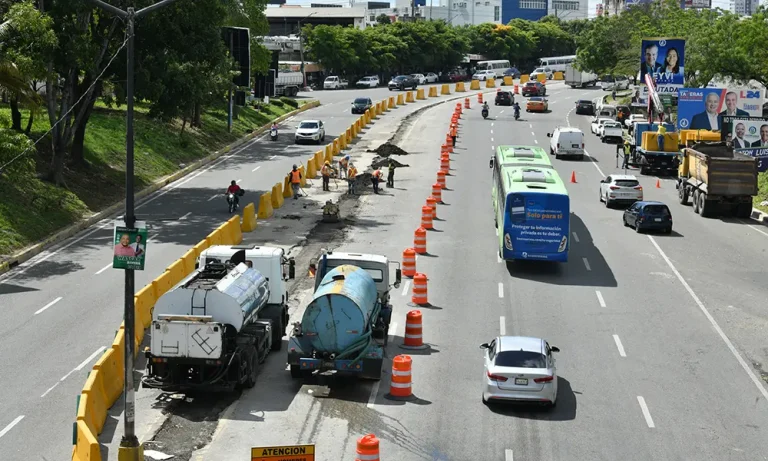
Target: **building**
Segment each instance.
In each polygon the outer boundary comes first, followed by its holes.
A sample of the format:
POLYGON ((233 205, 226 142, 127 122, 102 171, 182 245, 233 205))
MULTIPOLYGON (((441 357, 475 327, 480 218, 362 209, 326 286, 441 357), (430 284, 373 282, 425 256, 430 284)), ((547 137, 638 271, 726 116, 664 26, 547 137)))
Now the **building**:
POLYGON ((553 15, 560 19, 565 21, 581 19, 587 19, 589 15, 589 4, 588 0, 549 0, 548 7, 549 15, 553 15))
POLYGON ((742 16, 750 15, 755 14, 759 5, 759 0, 734 0, 732 6, 732 12, 737 15, 742 16))
POLYGON ((314 8, 295 6, 284 6, 278 7, 267 7, 265 13, 269 26, 269 36, 287 36, 297 34, 302 26, 309 24, 316 25, 333 25, 352 26, 362 29, 366 28, 366 13, 365 8, 354 7, 328 8, 314 8))
POLYGON ((516 18, 534 21, 538 20, 548 15, 554 15, 563 20, 587 19, 589 15, 589 0, 501 0, 502 22, 506 24, 511 20, 516 18))
POLYGON ((377 17, 383 14, 389 17, 392 21, 421 20, 442 20, 454 26, 473 25, 484 23, 501 23, 501 0, 433 0, 429 2, 422 0, 398 0, 393 8, 379 9, 369 9, 366 19, 367 24, 375 24, 377 17))

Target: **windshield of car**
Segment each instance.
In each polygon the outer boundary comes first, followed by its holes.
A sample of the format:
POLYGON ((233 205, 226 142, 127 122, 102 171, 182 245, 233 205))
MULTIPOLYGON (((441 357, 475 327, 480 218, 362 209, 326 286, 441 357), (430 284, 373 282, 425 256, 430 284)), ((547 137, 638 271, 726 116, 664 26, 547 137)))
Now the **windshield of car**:
POLYGON ((647 205, 643 208, 643 212, 648 215, 662 216, 666 216, 670 214, 668 207, 665 205, 647 205))
POLYGON ((578 103, 581 105, 592 105, 593 103, 591 101, 587 100, 580 100, 578 103))
POLYGON ((530 99, 529 97, 529 102, 539 102, 543 101, 543 98, 539 97, 531 97, 530 99))
POLYGON ((401 81, 406 79, 409 77, 403 76, 398 76, 393 79, 393 80, 397 81, 401 81))
POLYGON ((606 128, 621 128, 621 125, 617 122, 606 122, 605 125, 606 128))
POLYGON ((499 353, 495 358, 494 365, 502 367, 531 368, 546 368, 546 357, 540 353, 518 350, 520 351, 504 351, 499 353))
POLYGON ((619 187, 635 187, 639 186, 639 182, 636 180, 618 179, 614 181, 614 184, 619 187))
POLYGON ((532 87, 536 86, 536 83, 535 82, 528 82, 524 85, 528 87, 532 87))
POLYGON ((365 105, 368 103, 368 99, 366 98, 358 98, 354 100, 354 104, 359 105, 365 105))
POLYGON ((327 82, 336 81, 337 79, 337 77, 328 77, 324 80, 327 82))
POLYGON ((299 126, 300 129, 317 129, 319 126, 317 122, 301 122, 299 126))
POLYGON ((534 73, 542 73, 544 72, 544 68, 539 68, 535 69, 534 73))

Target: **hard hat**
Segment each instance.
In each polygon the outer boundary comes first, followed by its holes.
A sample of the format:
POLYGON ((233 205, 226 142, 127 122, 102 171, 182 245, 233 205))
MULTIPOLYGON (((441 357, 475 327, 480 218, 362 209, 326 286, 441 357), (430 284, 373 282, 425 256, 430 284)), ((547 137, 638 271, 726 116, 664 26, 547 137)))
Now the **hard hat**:
POLYGON ((350 155, 346 155, 345 158, 345 159, 349 160, 350 159, 350 155))
POLYGON ((325 161, 325 164, 328 165, 331 163, 329 161, 325 161))
POLYGON ((293 169, 296 169, 297 167, 297 166, 295 163, 293 166, 293 169))

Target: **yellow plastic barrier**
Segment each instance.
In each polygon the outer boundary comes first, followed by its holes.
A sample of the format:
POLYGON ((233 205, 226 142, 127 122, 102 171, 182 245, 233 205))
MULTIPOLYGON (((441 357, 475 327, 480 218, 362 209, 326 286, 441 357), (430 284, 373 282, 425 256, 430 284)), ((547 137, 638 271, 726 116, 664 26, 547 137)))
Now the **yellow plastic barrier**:
POLYGON ((537 74, 537 76, 536 76, 538 81, 543 83, 546 82, 546 74, 537 74))
MULTIPOLYGON (((415 102, 414 97, 414 95, 412 91, 408 91, 406 94, 406 103, 411 103, 415 102)), ((422 91, 422 97, 423 95, 423 89, 422 91)), ((424 97, 420 98, 423 99, 423 98, 424 97)))
POLYGON ((327 160, 330 158, 332 158, 334 151, 334 147, 333 143, 329 143, 329 144, 325 146, 325 159, 327 160))
POLYGON ((441 95, 448 95, 452 94, 450 92, 449 85, 447 84, 443 84, 441 88, 441 95))
POLYGON ((349 148, 349 146, 354 138, 352 131, 353 130, 352 126, 345 131, 344 136, 345 144, 345 148, 349 148))
POLYGON ((496 87, 494 78, 488 78, 486 81, 486 88, 494 88, 496 87))
MULTIPOLYGON (((173 287, 172 279, 169 273, 164 272, 156 278, 151 282, 155 299, 157 299, 173 287)), ((209 244, 210 247, 210 241, 209 244)))
POLYGON ((300 187, 302 187, 302 188, 306 186, 306 181, 307 179, 305 173, 305 169, 303 165, 300 165, 298 169, 301 175, 300 182, 300 187))
POLYGON ((389 99, 385 99, 381 101, 382 114, 388 111, 389 111, 388 100, 389 99))
POLYGON ((457 82, 455 85, 455 92, 464 92, 466 91, 465 87, 464 82, 457 82))
POLYGON ((282 194, 282 183, 278 183, 273 186, 271 194, 272 206, 273 210, 278 209, 283 206, 284 200, 282 194))
POLYGON ((510 86, 514 84, 514 81, 512 76, 504 76, 503 79, 503 85, 508 86, 510 86))
POLYGON ((285 177, 283 184, 282 191, 283 198, 288 198, 292 197, 291 184, 291 178, 290 174, 285 177))
POLYGON ((426 99, 425 95, 424 90, 423 88, 418 88, 416 92, 416 99, 418 100, 422 100, 426 99))
MULTIPOLYGON (((173 285, 178 284, 184 277, 184 268, 182 260, 177 260, 166 268, 166 272, 169 272, 173 285)), ((225 241, 226 236, 222 235, 222 244, 228 244, 231 242, 225 241)))
POLYGON ((216 229, 209 234, 206 238, 209 244, 209 246, 220 245, 225 244, 222 240, 222 235, 216 229))
POLYGON ((308 160, 307 165, 306 178, 303 178, 306 180, 307 178, 312 179, 316 178, 317 173, 315 165, 316 156, 313 156, 308 160))
POLYGON ((470 85, 470 90, 479 90, 481 89, 479 80, 476 80, 472 79, 470 85))
POLYGON ((101 461, 100 446, 98 440, 88 427, 84 421, 77 421, 75 425, 75 431, 76 443, 73 448, 72 461, 101 461))
POLYGON ((437 97, 438 95, 437 87, 435 86, 430 86, 429 89, 428 97, 437 97))
POLYGON ((206 249, 210 246, 207 240, 203 240, 196 244, 193 248, 193 249, 196 253, 197 257, 198 256, 206 249))
POLYGON ((105 393, 107 405, 110 406, 119 398, 122 393, 124 385, 124 371, 122 367, 122 359, 117 359, 118 354, 114 349, 110 348, 97 360, 92 369, 98 372, 101 377, 103 389, 105 393))
POLYGON ((403 94, 401 93, 399 94, 398 94, 396 103, 399 107, 399 105, 403 105, 405 104, 405 100, 403 94))
POLYGON ((340 145, 339 138, 337 138, 332 141, 331 146, 332 144, 332 154, 337 157, 340 153, 340 145))
MULTIPOLYGON (((157 299, 154 296, 154 291, 152 285, 148 284, 136 293, 134 297, 134 308, 136 312, 137 326, 140 326, 142 331, 151 325, 151 312, 157 299)), ((182 264, 181 268, 182 274, 184 269, 182 264)), ((181 260, 176 261, 181 263, 181 260)))
POLYGON ((256 213, 255 206, 253 202, 251 202, 243 208, 243 215, 241 227, 241 232, 251 232, 255 230, 257 225, 256 220, 256 213))
POLYGON ((273 216, 274 212, 272 204, 271 192, 266 192, 260 196, 258 212, 257 215, 258 219, 267 219, 273 216))
POLYGON ((109 406, 103 386, 102 374, 97 371, 91 371, 82 390, 80 401, 77 411, 77 420, 85 421, 92 433, 96 434, 100 434, 103 428, 109 406))
POLYGON ((522 74, 520 78, 520 84, 523 84, 529 81, 530 79, 530 78, 529 74, 522 74))
POLYGON ((555 72, 554 71, 553 80, 564 80, 564 73, 559 71, 555 72))
POLYGON ((240 216, 234 216, 228 221, 229 225, 229 231, 231 235, 231 238, 234 245, 238 245, 242 243, 243 237, 241 227, 241 220, 240 216))
MULTIPOLYGON (((117 365, 118 370, 120 370, 121 374, 124 372, 124 359, 125 337, 125 331, 121 324, 121 327, 116 334, 111 347, 113 351, 113 358, 117 365)), ((121 387, 124 383, 124 376, 121 379, 121 387)))
POLYGON ((388 108, 394 108, 396 107, 395 102, 395 98, 396 97, 392 96, 388 98, 388 108))
POLYGON ((194 248, 184 253, 180 259, 183 265, 185 277, 192 273, 195 269, 196 260, 199 255, 195 252, 194 248))
POLYGON ((385 101, 379 101, 377 104, 377 111, 379 115, 384 113, 387 109, 386 110, 386 105, 385 101))

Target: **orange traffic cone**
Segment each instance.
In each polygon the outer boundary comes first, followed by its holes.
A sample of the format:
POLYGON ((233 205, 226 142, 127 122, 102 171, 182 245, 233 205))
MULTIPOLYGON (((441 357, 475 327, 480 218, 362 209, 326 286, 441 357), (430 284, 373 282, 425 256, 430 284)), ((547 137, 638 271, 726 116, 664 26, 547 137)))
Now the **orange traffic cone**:
POLYGON ((661 188, 660 184, 660 180, 658 179, 657 178, 656 187, 657 188, 661 188))
POLYGON ((577 183, 576 178, 575 171, 572 171, 572 173, 570 181, 572 183, 577 183))

